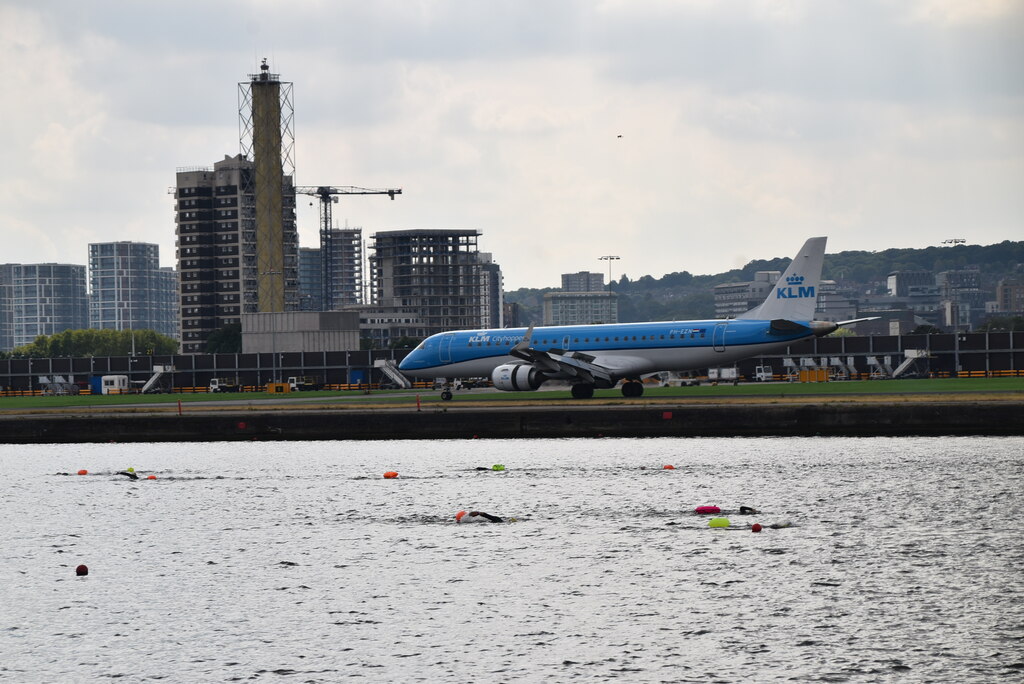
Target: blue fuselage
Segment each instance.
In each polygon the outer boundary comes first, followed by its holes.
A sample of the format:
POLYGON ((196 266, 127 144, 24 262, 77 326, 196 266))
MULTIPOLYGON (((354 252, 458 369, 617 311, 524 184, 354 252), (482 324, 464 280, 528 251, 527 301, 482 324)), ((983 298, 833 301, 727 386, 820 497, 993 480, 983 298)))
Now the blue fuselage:
MULTIPOLYGON (((611 370, 616 377, 634 377, 659 371, 677 371, 720 366, 741 359, 769 352, 814 335, 810 322, 800 322, 790 331, 783 332, 772 328, 770 320, 705 320, 699 321, 653 322, 533 328, 529 347, 538 351, 558 353, 568 351, 591 355, 594 363, 611 370)), ((508 352, 523 339, 526 328, 446 332, 430 336, 401 362, 400 371, 411 377, 487 377, 499 365, 523 362, 508 352)))

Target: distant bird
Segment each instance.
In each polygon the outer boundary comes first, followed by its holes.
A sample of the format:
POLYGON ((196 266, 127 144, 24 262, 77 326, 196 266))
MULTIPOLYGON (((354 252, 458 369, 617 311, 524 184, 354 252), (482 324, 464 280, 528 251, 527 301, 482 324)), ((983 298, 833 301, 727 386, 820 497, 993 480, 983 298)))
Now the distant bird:
POLYGON ((620 134, 616 136, 618 137, 616 138, 620 138, 624 137, 620 134))

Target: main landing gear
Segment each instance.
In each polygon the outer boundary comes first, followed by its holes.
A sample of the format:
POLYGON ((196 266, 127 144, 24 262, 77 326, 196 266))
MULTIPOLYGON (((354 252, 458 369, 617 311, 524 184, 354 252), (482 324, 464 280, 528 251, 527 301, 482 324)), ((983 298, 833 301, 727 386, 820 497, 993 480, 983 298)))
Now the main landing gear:
MULTIPOLYGON (((644 389, 643 383, 636 380, 627 380, 622 385, 621 391, 624 397, 631 398, 636 398, 642 396, 644 389)), ((586 383, 576 383, 571 386, 571 394, 574 399, 589 399, 593 397, 595 385, 586 383)))
POLYGON ((571 394, 574 399, 588 399, 593 397, 595 387, 591 384, 583 383, 579 383, 571 385, 571 394))
POLYGON ((644 389, 643 383, 636 380, 627 380, 622 384, 621 391, 623 396, 629 398, 636 398, 642 396, 644 389))

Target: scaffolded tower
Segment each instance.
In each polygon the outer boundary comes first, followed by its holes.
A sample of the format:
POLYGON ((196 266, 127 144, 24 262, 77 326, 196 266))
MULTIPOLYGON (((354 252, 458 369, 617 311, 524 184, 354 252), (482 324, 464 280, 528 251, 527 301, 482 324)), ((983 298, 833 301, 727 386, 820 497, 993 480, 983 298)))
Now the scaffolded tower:
POLYGON ((294 192, 290 190, 294 171, 294 147, 292 83, 280 81, 279 75, 271 73, 264 58, 258 74, 249 74, 249 81, 239 83, 239 115, 240 147, 242 155, 254 162, 253 191, 255 197, 256 287, 258 312, 278 312, 293 308, 297 281, 297 252, 289 243, 294 236, 294 192))

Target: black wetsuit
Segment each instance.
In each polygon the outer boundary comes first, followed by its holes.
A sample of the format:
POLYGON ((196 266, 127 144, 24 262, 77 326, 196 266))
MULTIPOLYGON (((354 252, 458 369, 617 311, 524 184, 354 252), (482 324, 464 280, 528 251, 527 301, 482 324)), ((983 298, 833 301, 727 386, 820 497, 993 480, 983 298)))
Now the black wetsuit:
POLYGON ((124 471, 120 471, 114 474, 123 475, 124 475, 128 477, 133 480, 137 480, 138 479, 138 475, 137 474, 133 472, 124 471))
POLYGON ((496 523, 503 522, 503 519, 497 516, 494 516, 487 513, 476 511, 472 511, 467 514, 470 516, 479 516, 484 518, 491 522, 496 523))

